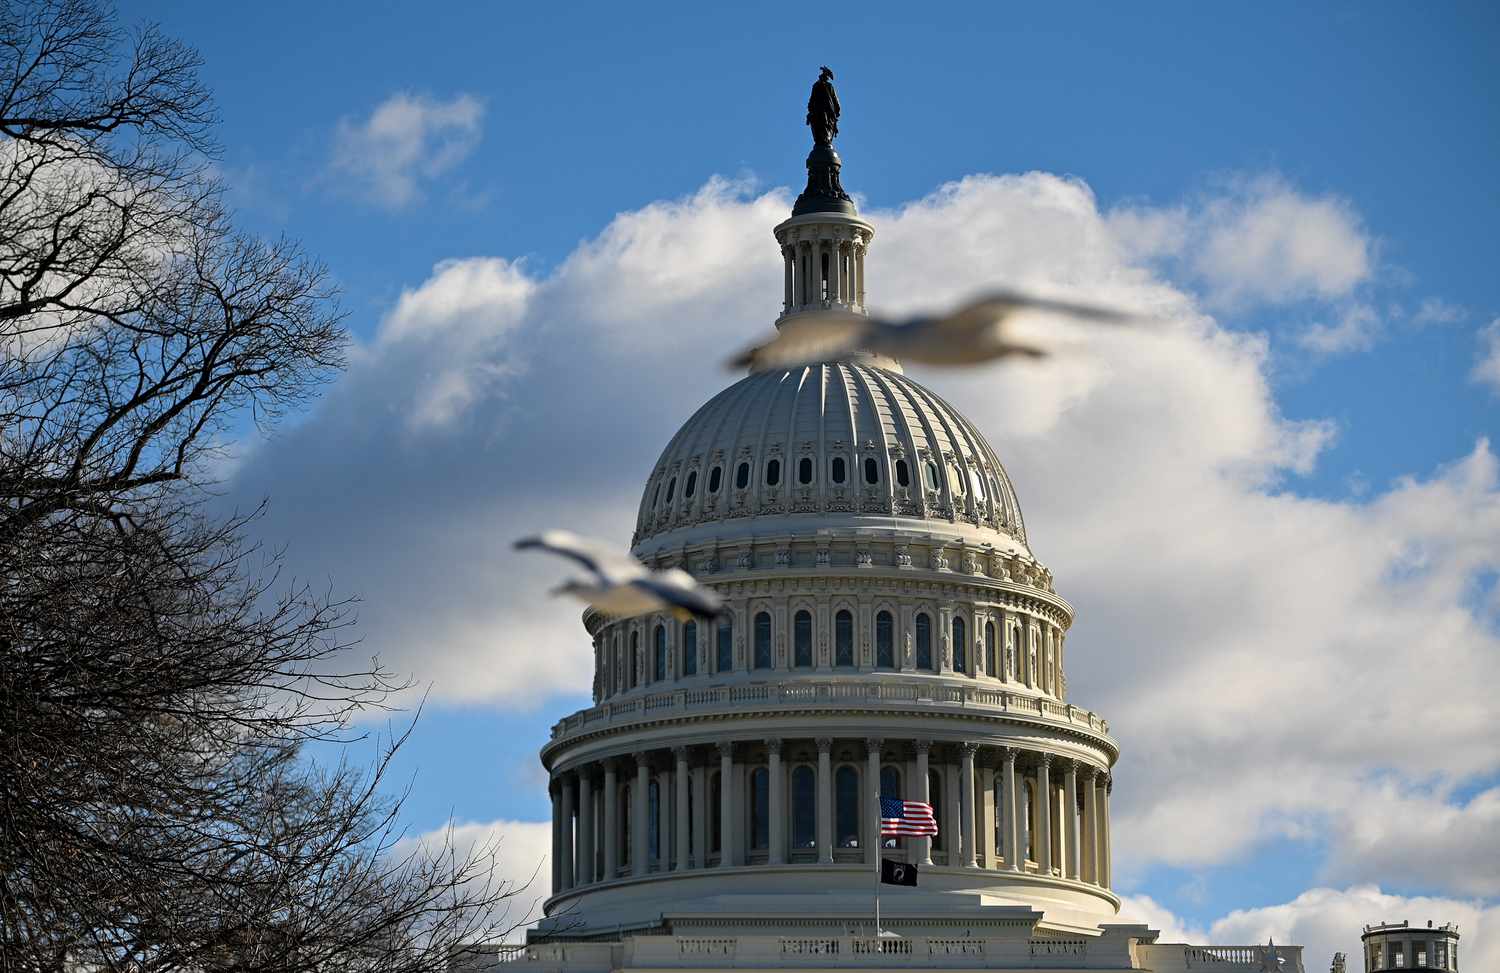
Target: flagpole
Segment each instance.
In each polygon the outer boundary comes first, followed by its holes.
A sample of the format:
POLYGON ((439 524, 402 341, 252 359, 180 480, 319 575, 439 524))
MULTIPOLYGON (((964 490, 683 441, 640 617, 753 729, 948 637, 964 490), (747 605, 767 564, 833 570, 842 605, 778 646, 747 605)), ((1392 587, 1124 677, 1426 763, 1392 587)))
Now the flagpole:
POLYGON ((883 815, 880 808, 880 793, 878 788, 875 793, 876 823, 875 830, 874 883, 875 939, 879 942, 881 933, 879 896, 882 872, 882 850, 881 819, 883 815))

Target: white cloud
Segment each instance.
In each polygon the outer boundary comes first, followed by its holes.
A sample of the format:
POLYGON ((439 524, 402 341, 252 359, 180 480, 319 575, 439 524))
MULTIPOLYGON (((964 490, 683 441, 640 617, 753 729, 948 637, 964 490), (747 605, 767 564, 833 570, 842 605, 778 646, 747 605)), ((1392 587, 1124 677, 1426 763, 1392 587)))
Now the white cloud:
POLYGON ((1332 195, 1310 196, 1273 177, 1236 179, 1221 194, 1204 196, 1191 205, 1169 208, 1123 207, 1109 215, 1124 245, 1142 259, 1170 258, 1189 279, 1204 286, 1212 306, 1232 307, 1261 302, 1275 304, 1310 298, 1329 300, 1347 297, 1371 275, 1374 245, 1350 203, 1332 195))
POLYGON ((461 862, 472 858, 487 867, 493 864, 493 875, 478 874, 476 882, 488 879, 492 891, 502 890, 509 895, 502 907, 503 913, 492 918, 497 927, 510 930, 507 941, 519 941, 524 938, 525 929, 542 916, 541 902, 550 894, 551 823, 509 820, 463 822, 403 839, 392 850, 398 860, 420 849, 428 857, 449 857, 461 862))
POLYGON ((1481 347, 1479 356, 1471 372, 1472 379, 1488 386, 1500 395, 1500 318, 1496 318, 1478 331, 1477 336, 1481 347))
POLYGON ((1358 800, 1347 802, 1331 830, 1332 848, 1324 872, 1333 882, 1378 881, 1386 876, 1401 875, 1415 886, 1448 888, 1459 894, 1495 897, 1500 894, 1500 787, 1487 790, 1458 805, 1445 793, 1409 787, 1388 780, 1365 789, 1358 800))
MULTIPOLYGON (((1222 329, 1184 289, 1141 260, 1083 182, 1042 174, 968 178, 891 212, 866 213, 878 231, 867 269, 872 303, 898 311, 946 303, 995 283, 1146 310, 1163 322, 1147 332, 1061 332, 1084 346, 1046 366, 923 377, 985 429, 1016 481, 1036 549, 1080 614, 1069 641, 1071 699, 1110 718, 1125 750, 1115 789, 1115 851, 1121 878, 1152 862, 1188 865, 1236 860, 1277 834, 1327 834, 1361 801, 1384 801, 1385 780, 1405 794, 1422 782, 1446 795, 1454 782, 1500 771, 1500 717, 1488 694, 1500 678, 1500 640, 1470 602, 1473 580, 1500 567, 1500 465, 1485 442, 1454 462, 1353 502, 1305 498, 1289 487, 1331 438, 1330 424, 1282 417, 1268 381, 1266 339, 1222 329)), ((407 292, 317 414, 242 464, 236 497, 272 496, 268 541, 290 543, 297 572, 363 595, 363 644, 389 664, 432 681, 437 699, 534 705, 557 693, 587 693, 593 661, 574 606, 544 597, 560 576, 557 563, 510 552, 513 538, 553 523, 625 542, 649 466, 681 422, 732 377, 718 367, 728 353, 769 328, 780 298, 781 270, 767 231, 789 210, 789 197, 714 180, 693 196, 624 213, 545 278, 497 257, 448 262, 407 292)), ((1471 888, 1481 860, 1457 861, 1447 878, 1406 859, 1382 880, 1471 888)), ((1469 817, 1428 819, 1442 848, 1462 846, 1469 817)))
POLYGON ((464 93, 445 101, 403 92, 394 94, 376 106, 368 118, 358 122, 343 118, 335 129, 330 168, 334 175, 353 184, 350 188, 374 202, 392 208, 402 208, 421 199, 426 187, 461 163, 477 145, 481 137, 484 108, 482 100, 464 93))
POLYGON ((1182 923, 1172 913, 1146 897, 1125 897, 1121 918, 1133 917, 1163 931, 1160 941, 1237 945, 1263 944, 1272 938, 1279 944, 1303 945, 1304 968, 1311 973, 1327 968, 1335 951, 1346 953, 1350 972, 1365 969, 1360 950, 1360 935, 1367 924, 1408 921, 1415 925, 1457 923, 1460 935, 1459 968, 1463 970, 1500 970, 1500 906, 1438 897, 1406 897, 1383 892, 1377 885, 1362 885, 1342 889, 1318 888, 1307 890, 1290 902, 1253 909, 1237 910, 1212 922, 1206 930, 1182 923))
POLYGON ((1454 324, 1465 319, 1468 313, 1465 308, 1450 304, 1437 297, 1429 297, 1424 299, 1411 317, 1412 323, 1419 326, 1454 324))
POLYGON ((1335 324, 1313 324, 1296 336, 1297 344, 1315 354, 1325 355, 1368 350, 1374 346, 1380 323, 1379 317, 1369 305, 1356 304, 1342 309, 1335 324))

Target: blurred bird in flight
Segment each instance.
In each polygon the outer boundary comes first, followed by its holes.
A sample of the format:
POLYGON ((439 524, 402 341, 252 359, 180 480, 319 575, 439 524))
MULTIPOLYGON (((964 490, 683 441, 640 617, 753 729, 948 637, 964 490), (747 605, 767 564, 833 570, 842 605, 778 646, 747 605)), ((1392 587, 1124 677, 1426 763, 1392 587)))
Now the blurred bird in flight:
POLYGON ((516 541, 514 547, 518 550, 542 550, 564 557, 583 567, 590 575, 589 580, 570 579, 551 592, 573 596, 610 616, 629 617, 656 611, 667 610, 683 621, 696 616, 710 619, 722 612, 723 602, 717 594, 699 583, 687 572, 677 568, 654 572, 627 552, 584 539, 566 530, 554 530, 516 541))

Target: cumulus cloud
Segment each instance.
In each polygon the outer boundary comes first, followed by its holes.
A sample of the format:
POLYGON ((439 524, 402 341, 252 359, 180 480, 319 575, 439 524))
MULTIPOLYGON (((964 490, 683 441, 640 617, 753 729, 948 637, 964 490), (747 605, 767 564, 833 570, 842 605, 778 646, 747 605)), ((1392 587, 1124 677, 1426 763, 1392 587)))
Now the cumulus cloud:
POLYGON ((1361 303, 1343 309, 1334 323, 1315 323, 1296 336, 1297 344, 1318 356, 1368 350, 1374 346, 1380 324, 1380 320, 1373 308, 1361 303))
POLYGON ((1308 890, 1289 902, 1232 912, 1211 922, 1206 928, 1184 923, 1148 897, 1124 897, 1121 916, 1134 918, 1162 931, 1161 942, 1176 942, 1248 945, 1273 941, 1304 946, 1303 967, 1310 972, 1327 968, 1335 952, 1345 952, 1349 971, 1364 970, 1359 937, 1366 924, 1408 921, 1413 925, 1456 923, 1460 932, 1459 967, 1466 970, 1500 970, 1500 906, 1438 897, 1408 897, 1386 893, 1375 885, 1361 885, 1340 889, 1323 887, 1308 890))
POLYGON ((463 861, 474 858, 483 863, 494 863, 494 873, 488 876, 491 890, 503 890, 507 895, 501 914, 494 917, 496 926, 511 930, 506 941, 522 941, 526 928, 542 916, 541 904, 550 892, 551 823, 496 819, 489 822, 461 822, 402 839, 392 851, 398 860, 416 852, 430 858, 437 857, 463 861))
POLYGON ((1450 304, 1437 297, 1428 297, 1423 300, 1411 317, 1411 323, 1421 326, 1454 324, 1465 319, 1468 313, 1465 308, 1450 304))
POLYGON ((1313 196, 1300 192, 1276 177, 1235 180, 1221 193, 1204 196, 1192 204, 1169 208, 1122 207, 1109 216, 1124 245, 1141 258, 1170 261, 1193 282, 1202 285, 1211 306, 1230 307, 1261 302, 1279 304, 1310 298, 1328 300, 1346 297, 1372 274, 1374 244, 1350 203, 1333 195, 1313 196))
MULTIPOLYGON (((1078 347, 1047 366, 921 376, 985 429, 1016 480, 1036 550, 1080 615, 1069 640, 1071 699, 1108 717, 1125 750, 1115 789, 1115 852, 1121 877, 1154 862, 1187 865, 1243 859, 1259 841, 1290 833, 1329 833, 1355 805, 1428 782, 1438 790, 1500 769, 1500 718, 1488 695, 1500 678, 1500 640, 1470 602, 1474 580, 1500 568, 1500 474, 1489 444, 1353 502, 1301 497, 1294 486, 1332 436, 1328 422, 1282 416, 1269 385, 1266 338, 1223 328, 1166 266, 1141 255, 1116 214, 1102 214, 1087 184, 1042 173, 969 177, 892 211, 867 213, 878 232, 867 267, 872 304, 895 311, 945 304, 996 283, 1143 310, 1162 322, 1146 332, 1060 332, 1078 347)), ((781 269, 767 229, 786 216, 791 197, 714 180, 692 195, 623 214, 546 276, 496 256, 449 261, 406 291, 317 413, 241 464, 234 499, 273 498, 267 539, 290 543, 297 571, 363 595, 363 643, 390 665, 432 681, 437 699, 521 706, 589 690, 592 654, 573 607, 544 597, 560 567, 508 551, 514 537, 551 524, 626 542, 649 467, 682 420, 730 380, 718 365, 731 350, 768 331, 781 294, 781 269)), ((1350 240, 1340 261, 1288 242, 1240 278, 1247 288, 1265 268, 1305 252, 1321 270, 1289 269, 1303 290, 1347 291, 1367 270, 1368 250, 1350 240)), ((1431 880, 1454 890, 1478 888, 1469 877, 1437 878, 1410 860, 1389 862, 1388 882, 1431 880)), ((1295 198, 1311 218, 1354 228, 1341 203, 1295 198)), ((1474 811, 1424 821, 1462 846, 1474 811)), ((1264 229, 1251 199, 1220 222, 1264 229)), ((1454 866, 1474 875, 1483 859, 1454 866)))
POLYGON ((1500 395, 1500 318, 1496 318, 1479 330, 1477 336, 1481 351, 1471 372, 1472 379, 1487 386, 1493 391, 1500 395))
POLYGON ((384 100, 363 120, 342 119, 335 130, 330 165, 331 173, 351 183, 351 189, 373 202, 392 208, 402 208, 422 198, 425 187, 460 164, 476 147, 482 135, 484 104, 478 97, 463 93, 445 101, 403 91, 384 100))

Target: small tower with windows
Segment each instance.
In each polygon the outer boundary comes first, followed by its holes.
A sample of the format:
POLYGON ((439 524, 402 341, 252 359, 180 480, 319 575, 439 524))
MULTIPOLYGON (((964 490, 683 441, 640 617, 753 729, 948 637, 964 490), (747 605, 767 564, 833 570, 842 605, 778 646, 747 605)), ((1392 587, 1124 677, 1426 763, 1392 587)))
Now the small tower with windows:
POLYGON ((1413 926, 1407 921, 1366 925, 1361 938, 1366 973, 1394 970, 1433 970, 1458 971, 1458 926, 1452 923, 1436 926, 1429 919, 1425 928, 1413 926))

